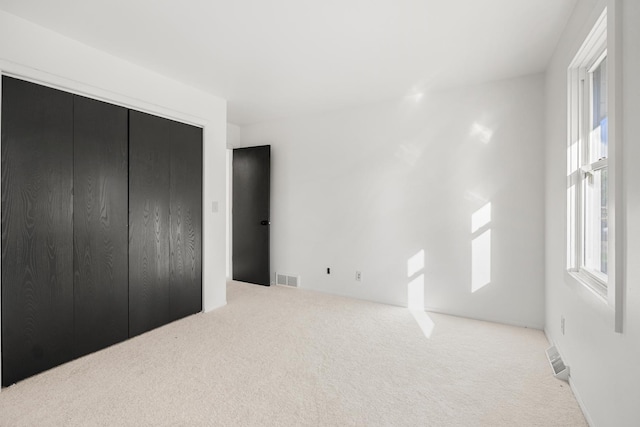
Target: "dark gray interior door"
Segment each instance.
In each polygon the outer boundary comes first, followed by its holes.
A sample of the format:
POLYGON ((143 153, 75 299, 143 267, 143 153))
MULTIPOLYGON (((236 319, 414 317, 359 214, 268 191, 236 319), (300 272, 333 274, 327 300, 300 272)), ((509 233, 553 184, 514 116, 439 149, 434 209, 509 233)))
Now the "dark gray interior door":
POLYGON ((270 254, 269 250, 270 240, 270 146, 261 146, 237 149, 233 149, 233 183, 232 198, 233 230, 232 247, 233 279, 240 281, 269 286, 270 282, 270 254))

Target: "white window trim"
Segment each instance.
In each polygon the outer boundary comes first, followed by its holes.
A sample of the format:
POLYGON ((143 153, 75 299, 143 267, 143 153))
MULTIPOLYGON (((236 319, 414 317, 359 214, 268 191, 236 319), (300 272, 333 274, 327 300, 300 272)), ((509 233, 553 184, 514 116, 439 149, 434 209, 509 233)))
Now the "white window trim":
MULTIPOLYGON (((622 169, 622 114, 622 73, 620 0, 610 0, 568 68, 568 172, 575 171, 567 175, 567 188, 580 183, 578 174, 587 172, 575 167, 582 164, 577 157, 580 150, 572 149, 581 134, 580 127, 584 125, 578 112, 581 102, 583 109, 587 100, 581 99, 580 82, 586 72, 601 60, 603 55, 607 55, 608 115, 608 159, 600 162, 593 162, 593 169, 605 166, 608 168, 608 277, 606 281, 602 275, 580 268, 582 232, 576 221, 580 211, 567 212, 567 271, 570 278, 593 293, 611 309, 613 326, 616 332, 622 332, 623 321, 622 310, 623 306, 624 252, 624 233, 622 169)), ((580 188, 573 193, 569 193, 567 210, 572 202, 575 209, 582 205, 580 188)))

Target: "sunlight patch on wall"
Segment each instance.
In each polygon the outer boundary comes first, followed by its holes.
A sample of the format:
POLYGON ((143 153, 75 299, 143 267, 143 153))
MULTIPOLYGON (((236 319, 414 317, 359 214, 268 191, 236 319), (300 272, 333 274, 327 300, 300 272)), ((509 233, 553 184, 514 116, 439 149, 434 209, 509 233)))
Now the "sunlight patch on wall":
POLYGON ((491 220, 491 203, 489 202, 473 213, 471 218, 472 248, 472 262, 471 269, 472 273, 471 284, 471 289, 472 293, 488 285, 491 281, 491 230, 489 227, 491 220))
POLYGON ((487 285, 491 282, 491 230, 487 230, 472 240, 472 292, 475 292, 487 285))
POLYGON ((420 250, 420 251, 410 258, 407 263, 407 277, 411 278, 413 276, 424 268, 424 250, 420 250))
POLYGON ((408 303, 408 308, 411 310, 424 310, 424 274, 421 274, 414 279, 410 281, 407 287, 408 303))
POLYGON ((471 223, 471 232, 474 233, 486 225, 491 221, 491 203, 487 203, 482 207, 475 212, 472 216, 471 223))
POLYGON ((494 131, 490 128, 475 121, 471 127, 469 135, 474 138, 478 139, 481 143, 487 144, 491 141, 494 131))
POLYGON ((417 145, 413 144, 401 144, 396 150, 394 154, 396 158, 397 158, 408 164, 410 166, 415 166, 415 165, 421 157, 423 152, 423 148, 417 145))
POLYGON ((410 98, 416 103, 418 103, 423 99, 424 95, 423 93, 414 93, 410 98))
POLYGON ((419 326, 426 338, 430 338, 435 324, 424 310, 425 286, 425 277, 424 273, 425 261, 425 251, 422 249, 407 260, 407 276, 410 280, 407 286, 407 305, 409 310, 419 326))
POLYGON ((410 101, 416 104, 420 103, 424 97, 426 85, 424 81, 420 81, 412 86, 406 93, 404 96, 404 100, 410 101))

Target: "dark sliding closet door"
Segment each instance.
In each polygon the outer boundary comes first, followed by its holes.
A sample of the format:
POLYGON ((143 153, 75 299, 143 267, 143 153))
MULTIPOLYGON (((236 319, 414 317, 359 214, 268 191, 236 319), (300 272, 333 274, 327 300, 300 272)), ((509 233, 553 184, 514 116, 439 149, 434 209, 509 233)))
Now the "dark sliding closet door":
POLYGON ((73 163, 73 95, 4 76, 2 80, 2 372, 2 385, 7 385, 72 359, 73 337, 73 241, 72 203, 73 163))
POLYGON ((128 223, 128 109, 78 96, 74 96, 74 308, 75 356, 81 356, 124 340, 128 337, 128 235, 127 231, 128 223))
POLYGON ((129 262, 129 323, 131 336, 139 334, 177 319, 201 311, 202 280, 201 276, 202 190, 202 129, 158 117, 130 110, 130 131, 129 135, 130 163, 129 188, 130 233, 129 262))
POLYGON ((129 118, 129 212, 129 329, 131 337, 170 322, 169 297, 169 249, 170 221, 169 217, 170 159, 170 142, 167 136, 168 127, 164 119, 135 111, 129 111, 129 118))
POLYGON ((202 310, 202 129, 8 77, 2 77, 2 278, 2 385, 7 385, 78 357, 202 310))
POLYGON ((202 129, 175 122, 170 122, 172 130, 170 181, 170 210, 171 224, 170 247, 171 252, 170 263, 170 319, 175 320, 202 311, 201 251, 202 221, 202 129))

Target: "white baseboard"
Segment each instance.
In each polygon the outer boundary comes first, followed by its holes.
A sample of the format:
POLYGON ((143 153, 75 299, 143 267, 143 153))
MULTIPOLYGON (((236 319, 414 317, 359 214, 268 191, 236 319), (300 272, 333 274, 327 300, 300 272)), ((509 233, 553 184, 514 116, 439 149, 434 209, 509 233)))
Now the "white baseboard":
MULTIPOLYGON (((585 419, 590 427, 597 427, 589 413, 589 412, 582 399, 575 383, 570 374, 568 381, 570 387, 582 412, 585 419)), ((550 335, 545 326, 544 331, 546 337, 550 344, 556 346, 561 355, 563 351, 557 345, 550 337, 550 335)))
POLYGON ((572 391, 580 407, 587 422, 590 427, 597 427, 589 413, 582 399, 574 382, 570 375, 569 380, 569 384, 572 391))

